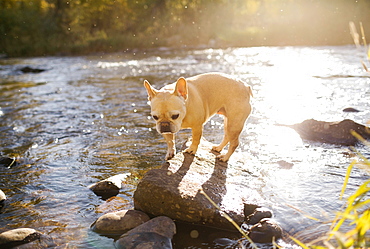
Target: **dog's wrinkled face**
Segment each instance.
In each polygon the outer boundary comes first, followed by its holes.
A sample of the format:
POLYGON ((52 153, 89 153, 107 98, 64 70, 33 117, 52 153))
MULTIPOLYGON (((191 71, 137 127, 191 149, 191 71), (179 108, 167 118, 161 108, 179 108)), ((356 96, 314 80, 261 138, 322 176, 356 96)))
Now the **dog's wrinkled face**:
POLYGON ((169 133, 176 133, 181 129, 181 125, 186 113, 185 99, 177 87, 175 89, 167 88, 159 90, 154 89, 147 81, 144 83, 147 90, 150 102, 151 108, 151 114, 156 123, 156 128, 158 132, 162 134, 169 133))
POLYGON ((166 92, 159 92, 151 101, 151 114, 156 123, 156 128, 159 133, 175 133, 180 130, 182 121, 185 116, 186 112, 185 104, 184 100, 177 96, 173 94, 166 92))

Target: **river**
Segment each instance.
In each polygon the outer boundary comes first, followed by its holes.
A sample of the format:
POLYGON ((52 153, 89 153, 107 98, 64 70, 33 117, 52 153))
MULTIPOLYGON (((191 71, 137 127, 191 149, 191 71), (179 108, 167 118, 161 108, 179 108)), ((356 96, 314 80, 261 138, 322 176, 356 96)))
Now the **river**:
MULTIPOLYGON (((90 230, 90 225, 100 216, 111 209, 128 209, 133 207, 133 193, 138 182, 148 170, 159 167, 164 161, 166 146, 161 136, 155 130, 143 83, 145 78, 158 88, 174 81, 181 76, 189 76, 212 71, 223 72, 240 78, 253 87, 252 112, 241 136, 241 144, 231 159, 231 163, 251 173, 251 186, 258 191, 271 203, 270 207, 284 230, 306 241, 316 238, 328 229, 326 222, 331 220, 346 201, 339 198, 347 167, 353 159, 347 147, 303 141, 294 130, 275 124, 295 124, 311 118, 324 121, 339 121, 348 118, 365 125, 370 119, 370 75, 362 69, 361 60, 366 61, 366 52, 353 46, 334 47, 260 47, 217 49, 162 49, 73 57, 10 58, 0 60, 0 156, 18 158, 19 163, 11 168, 0 167, 0 188, 8 196, 8 203, 0 214, 0 232, 19 227, 32 227, 48 236, 39 248, 114 248, 113 239, 96 234, 90 230), (120 173, 131 173, 118 196, 111 201, 111 207, 87 188, 91 184, 120 173), (46 70, 39 73, 22 73, 20 69, 26 66, 46 70), (347 107, 354 107, 361 112, 349 113, 341 111, 347 107)), ((222 119, 214 116, 205 126, 205 139, 217 144, 222 139, 222 119)), ((349 195, 369 176, 363 171, 355 168, 351 175, 345 196, 349 195)), ((190 135, 190 131, 181 131, 177 139, 178 148, 190 135)), ((175 248, 209 248, 209 243, 195 243, 190 246, 175 246, 175 248)), ((369 149, 362 145, 355 147, 369 159, 369 149)))

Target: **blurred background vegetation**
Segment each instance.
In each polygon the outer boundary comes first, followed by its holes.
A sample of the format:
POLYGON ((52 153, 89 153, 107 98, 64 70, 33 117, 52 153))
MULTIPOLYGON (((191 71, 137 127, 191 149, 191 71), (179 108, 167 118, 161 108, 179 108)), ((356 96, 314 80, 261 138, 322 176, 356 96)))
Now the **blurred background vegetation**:
POLYGON ((349 33, 348 23, 352 21, 356 23, 363 22, 366 30, 366 23, 370 23, 370 0, 365 0, 0 0, 0 55, 17 56, 57 55, 123 51, 129 48, 144 48, 164 46, 177 47, 206 45, 213 47, 287 45, 335 45, 349 44, 354 43, 349 33))

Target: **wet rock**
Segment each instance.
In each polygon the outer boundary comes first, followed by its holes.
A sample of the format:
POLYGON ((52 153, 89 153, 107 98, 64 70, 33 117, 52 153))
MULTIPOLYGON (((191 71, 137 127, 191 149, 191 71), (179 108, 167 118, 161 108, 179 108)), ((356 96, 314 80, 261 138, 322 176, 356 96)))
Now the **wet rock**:
POLYGON ((343 109, 343 112, 360 112, 360 111, 354 108, 350 107, 343 109))
POLYGON ((0 248, 10 248, 14 247, 31 242, 35 240, 40 239, 41 235, 42 234, 33 229, 29 228, 17 228, 19 229, 15 229, 4 232, 0 234, 0 248))
POLYGON ((0 212, 5 205, 6 197, 6 196, 2 190, 0 188, 0 212))
POLYGON ((239 185, 234 181, 227 183, 228 176, 227 172, 228 164, 217 160, 215 154, 211 153, 212 144, 206 141, 202 140, 197 152, 196 157, 187 153, 179 153, 172 159, 166 163, 159 169, 155 169, 148 171, 138 185, 134 195, 134 201, 135 209, 141 210, 148 214, 155 216, 163 215, 179 221, 225 229, 234 230, 234 226, 220 213, 200 191, 201 189, 225 212, 239 225, 244 221, 243 209, 244 207, 243 202, 254 203, 254 201, 261 199, 259 194, 244 186, 239 185))
POLYGON ((26 66, 21 68, 18 70, 24 73, 40 73, 46 71, 45 69, 36 68, 28 67, 30 66, 26 66))
POLYGON ((150 220, 149 216, 144 213, 140 211, 134 210, 120 210, 122 211, 113 212, 105 214, 98 218, 92 225, 92 230, 98 233, 108 235, 119 234, 119 235, 144 223, 150 220))
POLYGON ((257 243, 270 243, 279 239, 282 238, 282 230, 280 226, 272 219, 268 218, 264 218, 266 219, 263 219, 258 223, 251 227, 248 235, 250 239, 257 243))
POLYGON ((308 140, 326 143, 345 145, 349 146, 354 145, 359 141, 351 134, 351 131, 355 131, 365 139, 370 139, 370 128, 360 124, 348 119, 338 122, 327 122, 310 119, 311 120, 306 120, 301 123, 292 125, 287 127, 292 128, 297 131, 302 138, 308 140))
POLYGON ((270 218, 273 216, 272 211, 266 208, 260 207, 259 207, 255 209, 253 213, 247 216, 246 216, 245 220, 247 224, 251 224, 252 225, 256 224, 262 220, 262 219, 266 218, 270 218))
POLYGON ((170 218, 163 216, 158 217, 154 218, 147 222, 137 227, 122 235, 115 243, 116 249, 134 249, 138 248, 153 249, 172 249, 172 244, 171 240, 176 232, 176 226, 174 222, 170 218))
POLYGON ((95 208, 95 212, 98 213, 105 213, 114 212, 120 210, 128 210, 133 208, 133 206, 131 202, 127 199, 119 196, 114 196, 109 198, 105 201, 105 202, 95 208))
POLYGON ((88 187, 97 195, 100 196, 104 199, 107 199, 118 194, 122 186, 122 182, 130 175, 130 173, 127 173, 123 174, 119 174, 98 182, 88 187))
POLYGON ((7 167, 7 168, 11 168, 11 167, 16 165, 17 163, 16 159, 14 158, 4 157, 0 157, 0 166, 7 167))
POLYGON ((247 217, 255 212, 256 209, 260 207, 259 205, 251 204, 244 203, 244 207, 243 211, 244 213, 244 217, 247 217))

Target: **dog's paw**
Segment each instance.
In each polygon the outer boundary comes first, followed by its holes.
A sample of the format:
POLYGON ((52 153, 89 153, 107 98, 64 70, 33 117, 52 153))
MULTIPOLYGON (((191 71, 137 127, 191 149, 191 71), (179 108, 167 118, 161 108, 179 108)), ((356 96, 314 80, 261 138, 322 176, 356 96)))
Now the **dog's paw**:
POLYGON ((188 153, 192 155, 196 155, 195 154, 197 150, 197 148, 195 148, 191 146, 184 150, 185 153, 188 153))
POLYGON ((169 160, 173 158, 175 156, 176 152, 175 150, 170 150, 172 151, 168 151, 166 155, 165 160, 169 160))
POLYGON ((212 149, 212 151, 219 152, 223 149, 218 146, 213 146, 212 149))
POLYGON ((221 155, 217 155, 216 158, 221 161, 223 162, 227 162, 229 159, 230 158, 226 155, 222 154, 221 155))

